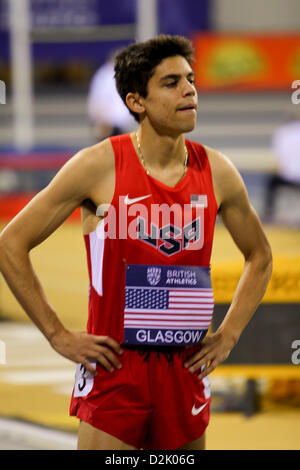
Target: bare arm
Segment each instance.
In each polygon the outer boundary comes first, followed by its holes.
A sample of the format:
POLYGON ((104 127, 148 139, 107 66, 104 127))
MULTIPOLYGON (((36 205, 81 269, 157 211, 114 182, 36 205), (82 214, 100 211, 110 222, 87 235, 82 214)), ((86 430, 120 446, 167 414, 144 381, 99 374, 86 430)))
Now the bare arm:
MULTIPOLYGON (((110 350, 121 351, 117 342, 110 338, 94 336, 83 333, 72 333, 66 330, 49 302, 35 273, 30 260, 30 250, 42 242, 53 233, 84 200, 90 197, 91 189, 96 185, 96 177, 101 169, 91 150, 87 149, 78 153, 62 168, 48 186, 35 196, 31 202, 9 223, 0 235, 0 268, 11 290, 25 311, 57 351, 66 357, 76 362, 81 362, 92 373, 92 369, 87 359, 97 359, 106 369, 111 369, 113 363, 117 368, 119 364, 110 350)), ((103 152, 106 148, 107 144, 103 144, 103 152)), ((102 168, 105 173, 106 162, 102 168)), ((101 147, 99 157, 101 159, 101 147)))
POLYGON ((186 365, 193 372, 200 370, 203 365, 209 362, 209 367, 198 376, 202 378, 214 370, 218 364, 226 359, 249 321, 255 312, 263 297, 271 275, 272 267, 272 259, 270 247, 260 222, 254 210, 249 201, 247 193, 241 177, 228 161, 221 156, 217 156, 211 168, 214 170, 214 163, 219 166, 214 172, 215 177, 214 183, 218 188, 216 192, 220 203, 220 215, 231 236, 244 257, 244 268, 231 304, 223 321, 215 333, 207 336, 202 343, 201 351, 190 359, 186 365))

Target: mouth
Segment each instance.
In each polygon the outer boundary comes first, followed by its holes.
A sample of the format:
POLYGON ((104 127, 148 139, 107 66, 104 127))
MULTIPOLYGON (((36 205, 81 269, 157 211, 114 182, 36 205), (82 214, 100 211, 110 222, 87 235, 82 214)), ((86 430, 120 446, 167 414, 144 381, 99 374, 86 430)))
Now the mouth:
POLYGON ((186 112, 196 112, 196 106, 191 104, 192 105, 187 105, 183 107, 179 107, 177 110, 177 111, 186 112))

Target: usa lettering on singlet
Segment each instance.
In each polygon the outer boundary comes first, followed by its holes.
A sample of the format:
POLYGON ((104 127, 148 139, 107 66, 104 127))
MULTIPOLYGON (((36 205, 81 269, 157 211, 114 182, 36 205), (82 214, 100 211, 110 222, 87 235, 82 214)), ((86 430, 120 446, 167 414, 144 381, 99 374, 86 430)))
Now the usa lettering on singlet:
POLYGON ((109 335, 121 343, 147 345, 183 346, 200 343, 209 329, 213 313, 214 304, 210 273, 210 261, 217 206, 213 190, 210 166, 204 147, 193 142, 186 141, 189 157, 189 165, 185 176, 173 188, 146 174, 135 151, 130 135, 122 135, 110 139, 114 150, 116 179, 114 195, 106 215, 95 231, 85 236, 90 283, 88 332, 109 335))

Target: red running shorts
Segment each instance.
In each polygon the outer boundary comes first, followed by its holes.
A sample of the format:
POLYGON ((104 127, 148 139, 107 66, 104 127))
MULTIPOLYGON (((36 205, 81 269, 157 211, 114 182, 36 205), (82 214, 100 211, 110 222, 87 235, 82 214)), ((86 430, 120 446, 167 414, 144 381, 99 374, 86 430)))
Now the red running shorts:
POLYGON ((210 391, 209 380, 206 376, 201 382, 198 378, 199 372, 192 374, 183 366, 184 360, 197 350, 193 348, 173 349, 172 353, 167 352, 167 348, 156 350, 125 349, 120 359, 122 368, 113 372, 105 371, 101 366, 97 365, 97 374, 94 378, 78 363, 70 408, 70 414, 138 449, 166 450, 175 449, 198 438, 204 433, 209 421, 210 400, 210 391))

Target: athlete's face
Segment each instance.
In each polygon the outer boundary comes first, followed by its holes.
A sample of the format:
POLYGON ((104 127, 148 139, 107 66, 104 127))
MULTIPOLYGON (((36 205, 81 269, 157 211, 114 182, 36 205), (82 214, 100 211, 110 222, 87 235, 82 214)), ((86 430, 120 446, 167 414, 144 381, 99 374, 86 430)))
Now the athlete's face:
POLYGON ((194 83, 194 74, 192 69, 184 57, 180 56, 175 56, 164 59, 156 68, 155 72, 148 83, 148 93, 146 98, 141 98, 141 102, 148 118, 153 125, 161 130, 168 130, 174 133, 180 133, 192 131, 196 125, 197 109, 198 102, 196 89, 194 83))

